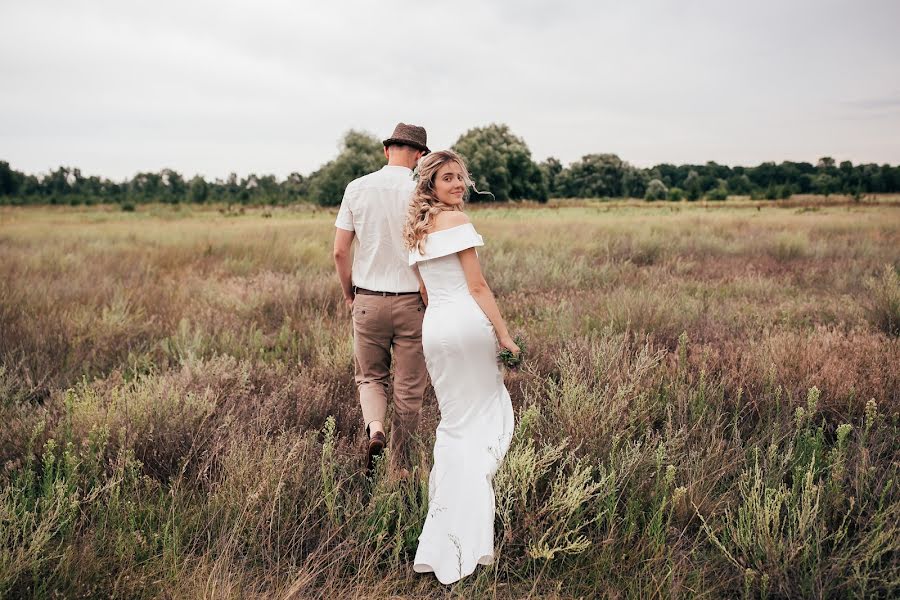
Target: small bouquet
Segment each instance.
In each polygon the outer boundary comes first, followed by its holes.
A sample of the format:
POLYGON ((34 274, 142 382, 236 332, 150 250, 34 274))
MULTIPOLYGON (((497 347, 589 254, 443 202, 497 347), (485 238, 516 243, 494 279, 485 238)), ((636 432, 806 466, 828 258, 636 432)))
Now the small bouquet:
POLYGON ((498 359, 506 368, 515 369, 520 367, 524 360, 526 351, 526 345, 524 340, 517 334, 514 339, 515 344, 519 347, 520 351, 516 356, 508 348, 503 348, 498 354, 498 359))

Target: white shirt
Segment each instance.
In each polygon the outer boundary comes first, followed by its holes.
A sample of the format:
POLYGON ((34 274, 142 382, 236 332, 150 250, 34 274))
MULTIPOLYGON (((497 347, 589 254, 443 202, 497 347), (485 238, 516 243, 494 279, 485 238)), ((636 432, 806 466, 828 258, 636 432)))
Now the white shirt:
POLYGON ((414 292, 419 290, 418 279, 408 263, 408 251, 405 246, 402 233, 415 184, 412 178, 412 171, 406 167, 386 165, 380 170, 357 179, 349 183, 344 194, 335 224, 339 228, 355 232, 351 277, 353 285, 375 291, 398 292, 414 292))

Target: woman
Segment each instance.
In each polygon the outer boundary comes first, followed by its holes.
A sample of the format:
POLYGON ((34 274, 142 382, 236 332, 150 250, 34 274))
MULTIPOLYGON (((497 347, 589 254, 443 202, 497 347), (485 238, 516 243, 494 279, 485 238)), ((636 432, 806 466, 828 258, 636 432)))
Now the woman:
POLYGON ((447 585, 473 572, 477 564, 490 564, 493 560, 494 494, 491 481, 510 444, 514 426, 512 405, 497 362, 498 345, 519 354, 502 318, 493 295, 482 274, 475 248, 484 244, 462 209, 468 185, 473 185, 461 157, 449 150, 428 154, 419 164, 418 177, 404 233, 411 263, 426 290, 427 306, 422 329, 422 342, 427 368, 437 397, 441 418, 436 434, 433 465, 429 480, 429 510, 419 541, 413 569, 417 572, 434 572, 440 582, 447 585))

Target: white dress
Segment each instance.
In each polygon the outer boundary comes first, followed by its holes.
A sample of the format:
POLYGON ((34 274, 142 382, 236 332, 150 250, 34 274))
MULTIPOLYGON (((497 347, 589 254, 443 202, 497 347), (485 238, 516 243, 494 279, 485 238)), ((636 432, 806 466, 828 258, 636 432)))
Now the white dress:
POLYGON ((493 560, 495 502, 492 479, 509 447, 514 427, 514 416, 509 393, 505 387, 497 358, 498 346, 492 324, 469 292, 457 251, 483 245, 483 240, 470 223, 429 234, 426 238, 424 255, 415 250, 410 252, 409 265, 417 264, 428 293, 428 303, 422 327, 422 341, 426 364, 436 395, 441 417, 436 433, 433 468, 430 473, 428 514, 420 536, 413 569, 421 573, 433 572, 441 583, 450 584, 472 573, 478 564, 490 564, 493 560))

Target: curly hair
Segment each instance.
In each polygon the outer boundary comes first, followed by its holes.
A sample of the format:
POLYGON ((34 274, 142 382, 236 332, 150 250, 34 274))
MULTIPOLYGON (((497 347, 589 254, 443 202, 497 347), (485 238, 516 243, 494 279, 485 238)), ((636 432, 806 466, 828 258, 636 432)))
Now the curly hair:
POLYGON ((403 234, 406 245, 409 250, 416 249, 420 252, 424 252, 424 244, 427 234, 427 230, 433 225, 435 216, 443 211, 456 210, 461 210, 461 205, 451 206, 440 201, 435 194, 435 180, 438 170, 447 163, 453 161, 460 166, 466 187, 466 198, 468 194, 468 186, 474 186, 462 157, 453 151, 444 150, 431 153, 422 158, 417 168, 418 178, 417 183, 408 209, 407 218, 403 234))

